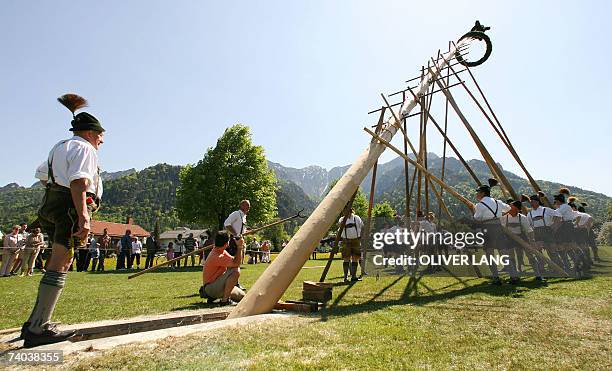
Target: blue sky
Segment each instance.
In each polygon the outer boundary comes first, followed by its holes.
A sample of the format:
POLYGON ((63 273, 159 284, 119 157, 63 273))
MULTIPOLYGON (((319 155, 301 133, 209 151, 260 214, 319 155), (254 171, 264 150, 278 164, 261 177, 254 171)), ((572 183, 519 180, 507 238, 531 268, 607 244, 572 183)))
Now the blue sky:
MULTIPOLYGON (((55 142, 68 136, 70 114, 54 100, 65 92, 78 92, 91 102, 88 111, 96 115, 108 130, 100 155, 102 169, 109 171, 146 167, 157 163, 186 164, 201 159, 207 147, 213 146, 225 128, 237 122, 251 126, 255 142, 265 147, 268 159, 294 168, 315 164, 328 168, 350 163, 363 151, 369 139, 362 127, 377 120, 366 112, 381 105, 380 93, 399 90, 436 51, 468 30, 476 19, 492 27, 493 53, 488 62, 473 70, 520 155, 536 179, 554 180, 612 195, 612 174, 610 167, 609 91, 611 84, 609 36, 611 7, 608 2, 530 1, 497 2, 452 1, 435 3, 398 1, 281 1, 271 2, 137 1, 28 1, 6 0, 0 2, 0 43, 2 47, 0 97, 0 185, 15 181, 26 186, 34 182, 33 172, 55 142)), ((519 173, 519 169, 461 90, 453 90, 494 158, 508 169, 519 173)), ((457 118, 451 115, 449 134, 466 158, 481 158, 457 118)), ((429 149, 441 154, 441 139, 431 130, 429 149)), ((442 96, 436 96, 432 106, 441 122, 442 96)))

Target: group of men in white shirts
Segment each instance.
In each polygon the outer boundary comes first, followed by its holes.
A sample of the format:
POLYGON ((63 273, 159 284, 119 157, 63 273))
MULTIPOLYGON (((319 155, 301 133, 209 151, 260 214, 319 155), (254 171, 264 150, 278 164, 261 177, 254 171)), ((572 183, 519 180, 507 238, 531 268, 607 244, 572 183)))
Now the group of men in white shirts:
MULTIPOLYGON (((477 190, 477 203, 474 208, 474 219, 485 232, 485 253, 492 256, 496 248, 500 254, 510 254, 510 263, 506 270, 510 275, 510 283, 518 282, 519 273, 525 253, 538 281, 544 281, 544 276, 549 274, 545 271, 547 260, 538 254, 523 249, 521 245, 506 235, 501 227, 505 227, 511 233, 529 243, 554 263, 570 274, 581 276, 587 271, 592 263, 590 248, 593 249, 594 259, 598 260, 596 244, 590 244, 592 233, 593 217, 585 212, 585 203, 578 204, 576 197, 570 197, 568 188, 561 188, 559 194, 554 196, 554 209, 544 206, 544 193, 529 196, 522 196, 522 200, 508 200, 504 202, 490 197, 490 185, 482 185, 477 190), (525 208, 524 202, 529 202, 530 209, 525 208)), ((497 267, 491 263, 490 267, 494 284, 501 284, 497 267)))

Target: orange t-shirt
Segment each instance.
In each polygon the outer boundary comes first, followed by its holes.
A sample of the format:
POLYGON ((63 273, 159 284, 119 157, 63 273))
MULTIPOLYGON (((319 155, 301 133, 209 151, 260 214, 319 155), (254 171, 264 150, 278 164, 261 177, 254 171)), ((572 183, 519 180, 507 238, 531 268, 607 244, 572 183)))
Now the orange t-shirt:
POLYGON ((214 248, 209 254, 204 264, 203 272, 205 285, 213 282, 219 277, 227 271, 227 267, 233 263, 234 257, 224 250, 221 254, 218 249, 214 248))

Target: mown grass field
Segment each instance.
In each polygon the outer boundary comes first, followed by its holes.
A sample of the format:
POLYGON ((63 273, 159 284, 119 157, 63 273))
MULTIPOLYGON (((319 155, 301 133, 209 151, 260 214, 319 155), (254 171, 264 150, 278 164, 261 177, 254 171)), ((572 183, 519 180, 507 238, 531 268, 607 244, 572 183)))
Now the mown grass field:
MULTIPOLYGON (((551 279, 547 285, 539 285, 529 279, 518 285, 489 286, 484 279, 425 277, 416 282, 406 277, 368 277, 362 282, 334 287, 334 297, 327 309, 317 314, 296 316, 288 320, 273 321, 266 325, 254 325, 178 338, 169 338, 153 343, 123 347, 102 353, 69 357, 63 367, 74 369, 233 369, 237 368, 270 369, 316 368, 335 369, 429 368, 436 369, 612 369, 612 277, 598 277, 587 279, 551 279)), ((54 319, 66 323, 125 317, 175 310, 205 307, 197 295, 201 271, 155 272, 128 281, 125 273, 71 273, 54 319)), ((12 277, 0 280, 0 328, 17 327, 27 316, 33 302, 38 279, 12 277)), ((285 295, 285 299, 300 299, 302 280, 319 278, 324 260, 310 260, 285 295)), ((249 286, 268 265, 244 265, 242 283, 249 286)), ((336 260, 328 277, 333 282, 340 282, 341 264, 336 260)), ((603 264, 612 265, 611 254, 603 264)))

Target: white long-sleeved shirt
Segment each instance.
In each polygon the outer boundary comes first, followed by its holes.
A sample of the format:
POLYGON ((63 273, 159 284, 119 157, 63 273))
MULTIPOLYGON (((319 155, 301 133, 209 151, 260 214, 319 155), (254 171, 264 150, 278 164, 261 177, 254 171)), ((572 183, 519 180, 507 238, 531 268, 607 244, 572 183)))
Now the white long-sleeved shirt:
POLYGON ((515 216, 508 214, 500 218, 501 224, 509 229, 513 234, 519 235, 523 232, 526 234, 533 232, 533 229, 530 224, 526 216, 519 213, 515 216))
POLYGON ((536 209, 533 209, 528 212, 527 218, 532 228, 547 227, 552 226, 554 222, 554 218, 559 216, 556 210, 544 206, 540 206, 536 209))
POLYGON ((87 185, 86 191, 95 194, 98 198, 102 197, 103 190, 102 181, 99 175, 98 156, 97 150, 86 140, 78 136, 73 136, 72 138, 57 143, 50 152, 47 161, 44 161, 36 170, 35 177, 40 180, 49 181, 48 168, 48 161, 51 161, 54 178, 57 185, 69 188, 72 181, 79 179, 87 179, 87 185))
POLYGON ((573 221, 576 217, 576 215, 572 209, 568 204, 561 204, 556 210, 559 216, 561 216, 563 221, 565 222, 569 221, 573 221))
POLYGON ((576 211, 578 212, 576 212, 579 218, 578 223, 578 227, 583 227, 587 225, 587 223, 593 219, 591 215, 587 213, 576 211))
POLYGON ((474 220, 479 221, 488 221, 496 219, 501 217, 503 213, 508 211, 512 208, 502 201, 491 198, 492 197, 485 196, 475 205, 474 216, 474 220), (486 204, 488 208, 484 205, 486 204))

